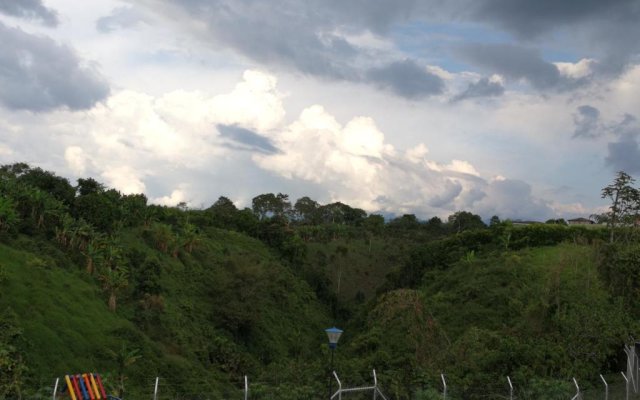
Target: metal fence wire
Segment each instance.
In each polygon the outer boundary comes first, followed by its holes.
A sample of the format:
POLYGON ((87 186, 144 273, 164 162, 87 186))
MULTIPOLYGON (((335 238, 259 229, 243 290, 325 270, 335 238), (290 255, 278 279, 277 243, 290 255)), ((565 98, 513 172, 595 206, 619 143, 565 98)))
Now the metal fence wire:
MULTIPOLYGON (((574 393, 565 400, 640 400, 640 341, 631 345, 625 345, 624 350, 626 357, 626 369, 617 375, 599 376, 599 386, 595 386, 593 381, 588 389, 581 389, 578 379, 573 378, 574 393)), ((393 400, 388 396, 384 394, 379 384, 375 370, 372 370, 372 385, 344 387, 337 373, 333 370, 333 377, 337 383, 337 390, 330 394, 329 400, 393 400)), ((269 384, 257 383, 250 384, 248 377, 244 376, 235 393, 224 393, 223 398, 231 400, 259 400, 277 398, 276 393, 269 393, 268 388, 276 389, 269 384)), ((149 385, 149 398, 155 400, 174 399, 210 399, 206 395, 197 397, 189 396, 184 397, 178 394, 168 395, 169 389, 161 378, 155 378, 149 385)), ((514 400, 545 400, 543 399, 534 399, 526 393, 526 388, 517 388, 517 382, 513 382, 510 377, 505 376, 505 393, 495 398, 514 400)), ((427 399, 459 400, 463 398, 456 393, 455 387, 448 387, 446 376, 443 372, 440 376, 438 392, 432 390, 427 399)), ((52 386, 41 383, 41 389, 33 399, 58 399, 61 386, 59 377, 52 386)), ((299 393, 302 399, 318 398, 316 394, 309 393, 305 394, 299 393)), ((277 387, 276 391, 280 391, 281 387, 277 387)), ((326 392, 322 398, 327 398, 326 392)))

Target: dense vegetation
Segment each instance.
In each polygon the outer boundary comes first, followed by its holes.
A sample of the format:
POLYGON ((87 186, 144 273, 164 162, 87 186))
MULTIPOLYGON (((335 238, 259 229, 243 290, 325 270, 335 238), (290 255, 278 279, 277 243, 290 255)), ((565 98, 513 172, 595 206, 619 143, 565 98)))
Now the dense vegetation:
POLYGON ((439 373, 446 373, 452 398, 479 399, 503 396, 507 374, 517 383, 519 399, 570 398, 570 377, 578 377, 587 388, 602 373, 618 373, 624 365, 622 346, 638 334, 640 310, 640 258, 629 179, 602 195, 613 200, 610 214, 599 216, 609 228, 567 226, 562 219, 522 226, 493 217, 488 226, 476 215, 461 210, 443 221, 435 217, 424 222, 409 214, 387 221, 383 217, 340 203, 322 205, 305 196, 292 204, 285 194, 264 194, 254 197, 251 208, 240 209, 223 196, 207 209, 150 205, 144 195, 124 195, 88 177, 73 184, 54 173, 22 164, 0 166, 0 398, 48 398, 54 378, 72 372, 97 371, 103 373, 110 392, 133 399, 149 397, 156 376, 161 377, 160 398, 239 398, 244 374, 250 378, 252 398, 313 399, 326 397, 329 355, 323 330, 335 324, 346 330, 336 353, 335 368, 349 385, 369 382, 374 367, 385 392, 397 399, 433 399, 439 388, 439 373))

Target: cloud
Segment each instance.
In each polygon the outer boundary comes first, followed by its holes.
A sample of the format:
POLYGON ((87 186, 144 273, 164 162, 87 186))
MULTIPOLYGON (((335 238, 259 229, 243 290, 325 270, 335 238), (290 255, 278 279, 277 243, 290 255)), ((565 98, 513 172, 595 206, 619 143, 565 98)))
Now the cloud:
POLYGON ((380 87, 388 90, 400 96, 411 99, 416 99, 428 96, 442 93, 444 89, 444 81, 438 76, 430 72, 425 68, 420 66, 413 60, 407 59, 402 61, 397 61, 389 64, 382 67, 374 68, 368 71, 367 78, 380 87))
POLYGON ((535 1, 523 0, 461 0, 448 3, 439 14, 457 15, 459 19, 483 23, 510 33, 522 42, 558 40, 557 32, 565 36, 567 42, 575 49, 585 50, 590 53, 597 53, 600 61, 598 67, 601 72, 620 73, 640 50, 640 44, 636 38, 640 36, 640 8, 635 0, 616 0, 612 1, 586 0, 576 3, 564 1, 546 0, 535 1))
POLYGON ((580 137, 585 138, 594 138, 602 135, 604 129, 599 121, 600 115, 600 111, 595 107, 588 105, 582 105, 577 108, 577 113, 574 114, 573 118, 575 127, 573 137, 576 138, 580 137))
POLYGON ((185 192, 186 185, 182 184, 180 189, 173 190, 169 196, 164 196, 156 198, 151 199, 151 203, 167 206, 175 206, 182 202, 189 203, 188 198, 185 192))
POLYGON ((99 18, 96 22, 96 29, 102 33, 108 33, 120 29, 126 29, 135 27, 147 21, 143 14, 133 7, 117 7, 112 10, 110 15, 99 18))
POLYGON ((489 181, 483 191, 485 196, 474 204, 474 210, 485 218, 494 215, 498 215, 502 217, 500 218, 546 220, 556 214, 549 204, 533 196, 531 186, 525 182, 520 180, 504 179, 496 179, 489 181))
POLYGON ((639 146, 637 137, 626 136, 617 141, 608 144, 608 154, 605 160, 607 164, 617 171, 621 170, 630 174, 639 173, 640 171, 640 146, 639 146))
POLYGON ((453 102, 474 98, 491 97, 503 96, 504 88, 499 80, 491 80, 490 78, 484 77, 477 81, 469 83, 466 89, 452 98, 453 102))
POLYGON ((131 194, 144 193, 146 188, 140 177, 140 173, 129 166, 123 165, 124 166, 111 167, 104 171, 101 175, 106 181, 109 187, 115 187, 124 194, 131 194))
POLYGON ((0 54, 0 101, 5 107, 18 110, 47 111, 61 107, 66 107, 76 110, 90 108, 109 94, 109 86, 94 67, 83 65, 73 50, 46 37, 33 35, 16 28, 7 27, 0 22, 0 41, 4 44, 0 54))
POLYGON ((449 163, 439 163, 429 159, 427 148, 424 143, 400 153, 386 142, 383 134, 372 119, 360 117, 353 118, 345 124, 341 124, 321 106, 316 105, 303 110, 298 119, 281 131, 273 132, 271 139, 281 151, 277 154, 254 154, 252 158, 258 166, 293 181, 311 182, 330 192, 333 201, 341 201, 371 212, 414 213, 422 217, 437 215, 444 216, 461 209, 482 213, 486 217, 496 214, 514 216, 525 215, 529 218, 553 215, 553 210, 532 195, 530 186, 520 181, 488 181, 466 160, 453 160, 449 163))
POLYGON ((77 146, 70 146, 65 149, 64 158, 68 166, 71 170, 76 176, 80 176, 84 175, 87 169, 87 165, 90 161, 89 157, 86 154, 81 147, 77 146))
POLYGON ((488 44, 476 43, 461 46, 459 51, 463 57, 473 64, 513 80, 524 79, 537 89, 563 88, 572 84, 572 80, 561 75, 557 66, 544 60, 537 50, 510 44, 488 44))
MULTIPOLYGON (((230 49, 255 62, 270 66, 284 66, 303 73, 325 78, 356 81, 366 76, 366 66, 380 60, 412 57, 415 63, 424 63, 438 57, 423 49, 442 48, 446 53, 454 41, 469 39, 454 29, 443 29, 444 35, 435 36, 429 28, 434 24, 441 26, 443 21, 454 21, 461 27, 470 26, 481 32, 474 40, 495 36, 496 32, 506 33, 505 38, 514 45, 538 46, 548 49, 558 43, 571 49, 568 59, 585 54, 599 61, 591 66, 591 73, 616 75, 623 71, 640 51, 640 42, 634 38, 640 37, 640 8, 635 0, 586 0, 580 4, 551 0, 454 0, 398 1, 392 0, 364 1, 313 0, 309 1, 281 0, 276 7, 255 1, 195 0, 128 0, 132 4, 141 5, 171 21, 213 47, 230 49), (387 42, 389 38, 395 42, 391 49, 371 48, 349 38, 365 37, 372 34, 387 42), (412 41, 419 43, 418 47, 402 42, 397 32, 410 28, 412 41)), ((537 55, 522 51, 508 60, 511 65, 506 68, 519 78, 527 78, 537 89, 547 89, 570 78, 565 90, 575 88, 574 84, 588 82, 590 77, 569 70, 559 63, 554 68, 537 55), (523 55, 528 61, 513 65, 523 55)), ((393 92, 402 95, 405 91, 393 92)))
POLYGON ((229 146, 232 148, 243 149, 266 153, 275 153, 279 150, 273 145, 269 139, 254 132, 248 129, 231 125, 218 124, 217 127, 221 138, 228 139, 230 140, 229 146))
POLYGON ((621 120, 613 122, 609 121, 603 121, 599 109, 590 105, 583 105, 578 107, 573 115, 574 125, 574 131, 573 138, 585 138, 592 139, 606 135, 614 135, 624 138, 632 138, 640 135, 640 126, 637 119, 632 115, 627 113, 623 115, 621 120))
POLYGON ((56 11, 46 7, 42 4, 42 0, 0 0, 0 12, 12 16, 39 21, 43 24, 50 27, 55 27, 60 23, 56 11))

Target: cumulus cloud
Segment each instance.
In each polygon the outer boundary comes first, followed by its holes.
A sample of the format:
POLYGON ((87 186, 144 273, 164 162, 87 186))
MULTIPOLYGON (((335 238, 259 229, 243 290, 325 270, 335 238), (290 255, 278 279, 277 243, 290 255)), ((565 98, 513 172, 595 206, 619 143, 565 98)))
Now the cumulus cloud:
POLYGON ((87 165, 90 161, 89 157, 86 154, 81 147, 77 146, 70 146, 65 149, 64 158, 67 164, 67 165, 76 176, 80 176, 84 175, 87 170, 87 165))
POLYGON ((489 212, 505 211, 516 216, 529 213, 527 217, 553 215, 550 208, 533 196, 530 187, 523 182, 506 180, 488 182, 469 161, 453 160, 449 163, 439 163, 429 159, 426 145, 420 144, 401 153, 386 142, 383 134, 371 118, 355 117, 344 125, 339 122, 321 106, 315 105, 304 110, 298 119, 281 131, 273 133, 272 140, 282 152, 275 154, 254 154, 253 159, 260 167, 290 179, 313 182, 331 192, 333 200, 339 200, 367 210, 396 213, 415 213, 420 216, 446 215, 456 210, 465 209, 481 213, 485 216, 490 216, 489 212))
POLYGON ((33 35, 16 28, 7 27, 0 22, 0 41, 4 44, 0 56, 0 103, 8 108, 35 111, 47 111, 61 107, 67 107, 76 110, 90 108, 109 94, 109 87, 105 80, 93 67, 83 64, 73 50, 46 37, 33 35))
POLYGON ((594 73, 594 68, 597 64, 596 60, 589 58, 584 58, 575 63, 565 62, 557 62, 553 63, 558 69, 561 74, 567 77, 575 79, 580 79, 585 78, 589 76, 594 73))
POLYGON ((0 0, 0 12, 9 15, 38 21, 47 26, 54 27, 58 25, 59 23, 57 12, 43 5, 41 0, 0 0))
MULTIPOLYGON (((185 203, 189 203, 186 195, 184 189, 176 189, 172 191, 170 195, 151 199, 151 203, 167 206, 175 206, 180 203, 184 202, 185 203)), ((184 183, 181 187, 185 187, 184 183)))
POLYGON ((124 194, 131 194, 144 193, 146 188, 140 177, 140 172, 135 170, 131 166, 122 165, 124 166, 110 167, 100 175, 105 179, 108 186, 116 188, 124 194))

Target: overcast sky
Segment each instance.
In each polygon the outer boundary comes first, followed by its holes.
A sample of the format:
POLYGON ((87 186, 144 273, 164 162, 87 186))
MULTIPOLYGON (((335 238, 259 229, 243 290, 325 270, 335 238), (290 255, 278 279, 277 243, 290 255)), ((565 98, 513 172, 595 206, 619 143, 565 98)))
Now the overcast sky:
POLYGON ((257 194, 283 192, 294 200, 306 195, 322 203, 339 201, 373 212, 445 217, 457 210, 516 219, 572 218, 602 211, 600 191, 620 169, 640 178, 640 0, 306 0, 84 0, 0 0, 0 164, 22 161, 54 171, 72 181, 89 175, 125 193, 143 192, 155 203, 174 205, 183 200, 193 207, 208 207, 220 196, 227 196, 242 208, 257 194))

